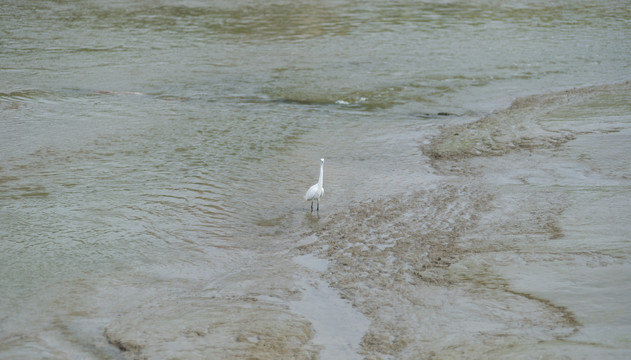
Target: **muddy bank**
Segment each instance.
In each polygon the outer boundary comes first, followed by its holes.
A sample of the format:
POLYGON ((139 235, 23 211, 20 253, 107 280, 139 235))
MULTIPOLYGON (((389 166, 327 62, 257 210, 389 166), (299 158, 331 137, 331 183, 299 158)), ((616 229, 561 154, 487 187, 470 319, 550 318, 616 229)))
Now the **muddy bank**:
POLYGON ((235 262, 234 267, 213 278, 187 284, 182 289, 172 288, 140 302, 136 308, 120 314, 105 327, 104 334, 109 343, 119 348, 121 354, 130 359, 156 359, 176 357, 191 359, 243 359, 252 356, 259 359, 276 359, 281 358, 314 359, 321 349, 309 341, 315 336, 311 322, 291 311, 289 301, 300 299, 299 292, 300 288, 294 284, 293 274, 297 266, 284 256, 269 254, 260 257, 250 253, 240 262, 235 262))

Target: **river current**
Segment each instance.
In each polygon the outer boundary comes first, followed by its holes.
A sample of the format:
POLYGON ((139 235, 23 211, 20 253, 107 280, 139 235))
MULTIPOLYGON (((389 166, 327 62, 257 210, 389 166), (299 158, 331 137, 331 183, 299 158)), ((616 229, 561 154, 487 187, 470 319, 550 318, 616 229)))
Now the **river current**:
POLYGON ((631 160, 631 9, 625 1, 302 1, 9 1, 0 3, 0 359, 164 359, 258 359, 581 358, 628 358, 631 353, 631 160), (324 193, 319 212, 312 213, 303 193, 318 180, 320 158, 324 158, 324 193))

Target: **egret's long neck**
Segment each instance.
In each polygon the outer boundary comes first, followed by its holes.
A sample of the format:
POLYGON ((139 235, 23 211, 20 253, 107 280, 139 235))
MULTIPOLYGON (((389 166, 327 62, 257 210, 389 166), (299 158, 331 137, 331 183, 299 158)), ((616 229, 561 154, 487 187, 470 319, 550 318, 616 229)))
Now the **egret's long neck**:
POLYGON ((323 184, 323 164, 322 162, 321 166, 319 178, 318 183, 321 188, 323 184))

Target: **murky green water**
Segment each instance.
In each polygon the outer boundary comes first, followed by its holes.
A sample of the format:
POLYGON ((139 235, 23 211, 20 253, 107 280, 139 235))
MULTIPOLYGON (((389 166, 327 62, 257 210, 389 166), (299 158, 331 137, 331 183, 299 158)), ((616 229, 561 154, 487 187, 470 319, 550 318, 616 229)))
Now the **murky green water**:
MULTIPOLYGON (((199 1, 71 2, 20 1, 0 3, 0 358, 241 357, 250 354, 264 358, 317 356, 418 358, 480 340, 472 323, 466 335, 449 337, 453 330, 384 326, 382 314, 373 312, 333 274, 321 280, 319 272, 290 259, 300 253, 295 247, 331 240, 331 229, 352 228, 374 235, 380 230, 361 227, 373 215, 361 211, 346 219, 347 210, 387 199, 405 199, 413 191, 433 191, 437 183, 471 184, 471 174, 463 175, 462 161, 504 164, 494 167, 479 163, 487 183, 498 182, 498 188, 479 190, 510 201, 472 206, 486 213, 478 218, 499 219, 520 207, 521 183, 534 198, 555 194, 545 216, 533 217, 560 228, 552 237, 562 253, 578 251, 609 258, 579 266, 583 258, 568 263, 585 271, 596 267, 612 281, 606 289, 618 288, 611 306, 621 312, 629 310, 626 304, 630 248, 628 239, 629 161, 629 89, 631 42, 631 8, 623 1, 328 2, 199 1), (335 327, 335 319, 308 319, 324 312, 299 313, 311 304, 340 304, 342 299, 329 299, 337 290, 351 306, 330 312, 341 319, 365 316, 372 325, 358 344, 356 335, 327 347, 326 332, 335 327), (301 196, 317 180, 319 158, 325 157, 325 195, 319 216, 311 215, 301 196), (467 156, 446 153, 443 145, 429 146, 446 125, 454 128, 441 134, 467 156), (406 334, 437 334, 455 342, 442 344, 406 334), (590 216, 580 209, 595 203, 593 213, 605 213, 615 203, 611 216, 590 216), (396 346, 380 346, 381 337, 406 338, 396 346), (585 90, 562 96, 559 91, 579 87, 585 90), (464 125, 484 117, 481 125, 464 125), (589 86, 616 83, 607 89, 589 86), (527 99, 508 108, 515 98, 527 99), (607 274, 615 266, 624 270, 607 274)), ((528 343, 553 339, 564 343, 552 349, 589 347, 590 353, 622 354, 629 351, 628 322, 616 323, 616 313, 598 317, 589 305, 603 301, 595 289, 575 310, 568 298, 583 296, 583 288, 572 287, 562 296, 544 286, 537 288, 538 281, 551 278, 541 265, 517 280, 502 258, 491 261, 514 285, 513 292, 533 294, 573 313, 577 323, 564 324, 552 335, 538 327, 515 330, 511 345, 519 355, 529 356, 528 343), (611 335, 593 336, 594 328, 620 326, 611 335)), ((540 250, 540 238, 517 235, 545 233, 538 222, 528 217, 518 232, 491 225, 480 238, 524 239, 523 252, 540 250)), ((463 220, 443 208, 458 209, 457 201, 444 194, 428 205, 436 223, 463 220)), ((394 257, 406 263, 399 271, 409 271, 420 258, 394 257)), ((337 252, 317 253, 337 269, 337 252)), ((581 280, 569 276, 558 280, 558 289, 581 280)), ((459 233, 459 244, 471 241, 472 234, 459 233)), ((394 306, 392 312, 424 311, 394 306)), ((387 241, 376 246, 381 251, 395 245, 387 241)), ((412 215, 398 219, 403 223, 416 223, 412 215)), ((469 209, 454 212, 470 219, 469 209)), ((505 355, 499 342, 491 349, 505 355)), ((373 289, 376 283, 352 284, 373 289)))

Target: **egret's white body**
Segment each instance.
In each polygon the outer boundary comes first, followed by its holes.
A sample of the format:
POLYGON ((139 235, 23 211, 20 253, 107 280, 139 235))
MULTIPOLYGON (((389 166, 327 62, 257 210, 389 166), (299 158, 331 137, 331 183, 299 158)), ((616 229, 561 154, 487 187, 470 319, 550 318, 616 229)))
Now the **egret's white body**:
POLYGON ((315 184, 308 189, 305 195, 305 201, 311 201, 311 212, 313 212, 313 200, 317 201, 317 210, 319 213, 319 206, 320 198, 324 195, 323 182, 323 171, 324 159, 321 159, 321 165, 319 179, 317 184, 315 184))

